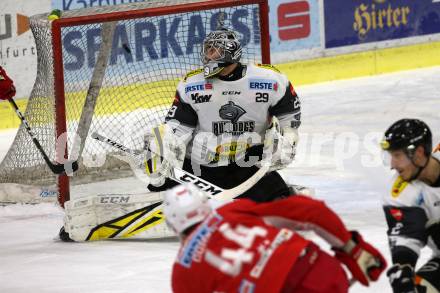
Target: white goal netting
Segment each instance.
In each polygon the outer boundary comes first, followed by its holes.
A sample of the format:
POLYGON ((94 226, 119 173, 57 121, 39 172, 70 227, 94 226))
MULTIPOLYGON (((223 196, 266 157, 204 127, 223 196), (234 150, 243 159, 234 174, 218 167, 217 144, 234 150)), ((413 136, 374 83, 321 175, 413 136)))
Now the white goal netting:
MULTIPOLYGON (((147 129, 160 123, 174 99, 175 89, 180 78, 190 71, 201 67, 199 55, 202 42, 207 33, 218 28, 219 24, 237 31, 244 49, 243 62, 262 63, 260 17, 260 9, 257 3, 245 4, 232 0, 233 6, 215 7, 215 1, 191 1, 154 1, 68 11, 63 13, 60 20, 60 34, 53 30, 47 14, 38 15, 31 17, 31 28, 36 41, 38 61, 37 79, 30 96, 25 116, 45 151, 54 162, 57 158, 57 126, 65 124, 69 158, 74 144, 79 155, 79 171, 69 178, 71 186, 133 176, 133 172, 127 163, 111 155, 116 152, 113 148, 89 138, 91 133, 96 132, 113 139, 131 148, 140 149, 143 144, 143 137, 147 129), (63 81, 62 85, 65 108, 54 88, 60 87, 60 75, 63 81), (74 141, 75 135, 85 138, 82 143, 74 141), (61 63, 63 69, 61 73, 53 70, 61 63), (58 37, 62 47, 53 46, 58 37)), ((58 186, 57 176, 51 173, 22 125, 11 147, 0 166, 0 194, 12 186, 29 185, 44 195, 56 193, 58 186)), ((106 184, 100 184, 101 192, 113 192, 115 187, 108 183, 109 191, 104 191, 106 184)), ((61 149, 64 141, 59 139, 61 149)))

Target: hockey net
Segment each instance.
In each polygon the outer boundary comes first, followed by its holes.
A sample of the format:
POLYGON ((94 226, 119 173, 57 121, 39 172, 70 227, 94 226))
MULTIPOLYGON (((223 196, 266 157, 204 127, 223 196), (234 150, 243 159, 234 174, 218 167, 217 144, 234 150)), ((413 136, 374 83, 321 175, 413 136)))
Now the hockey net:
MULTIPOLYGON (((59 20, 49 21, 46 14, 32 16, 30 22, 37 46, 38 72, 25 114, 30 126, 46 152, 53 161, 62 162, 64 158, 78 159, 80 169, 72 176, 55 176, 46 165, 22 125, 12 145, 0 166, 0 201, 40 201, 57 195, 61 204, 76 193, 81 194, 93 192, 112 193, 131 189, 135 184, 130 181, 116 181, 122 178, 133 177, 133 173, 128 163, 114 156, 115 151, 112 147, 93 140, 89 135, 95 131, 134 149, 141 149, 145 132, 162 121, 172 102, 179 79, 187 73, 201 67, 199 54, 202 42, 207 33, 221 26, 237 30, 243 46, 243 63, 269 63, 268 10, 266 1, 258 0, 233 1, 229 0, 205 1, 195 0, 173 1, 152 1, 68 11, 64 12, 59 20), (109 184, 110 180, 115 180, 116 184, 109 184)), ((141 184, 138 188, 146 190, 146 186, 141 184)))

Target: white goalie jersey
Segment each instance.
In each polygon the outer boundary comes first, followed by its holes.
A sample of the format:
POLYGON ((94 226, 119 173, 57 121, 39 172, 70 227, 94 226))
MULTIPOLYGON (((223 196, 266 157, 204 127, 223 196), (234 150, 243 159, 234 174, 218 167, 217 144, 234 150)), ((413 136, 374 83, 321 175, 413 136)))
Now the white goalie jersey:
POLYGON ((281 74, 277 69, 270 65, 248 65, 243 67, 242 77, 237 80, 227 81, 218 78, 204 79, 203 69, 196 70, 187 74, 185 78, 178 84, 175 100, 166 118, 166 123, 173 127, 177 135, 187 137, 186 157, 198 164, 209 166, 217 166, 226 161, 239 161, 251 147, 263 144, 264 135, 271 121, 271 116, 276 116, 280 122, 281 127, 289 126, 293 128, 298 128, 300 124, 300 102, 292 86, 285 75, 281 74))
MULTIPOLYGON (((426 224, 440 220, 440 183, 434 184, 434 186, 430 186, 419 180, 414 180, 410 182, 403 181, 397 174, 392 179, 391 190, 383 197, 383 206, 388 225, 388 234, 392 255, 396 255, 401 248, 411 249, 418 256, 422 248, 427 245, 431 248, 435 256, 440 256, 440 248, 426 231, 426 224)), ((440 153, 436 153, 432 156, 440 162, 440 153)))

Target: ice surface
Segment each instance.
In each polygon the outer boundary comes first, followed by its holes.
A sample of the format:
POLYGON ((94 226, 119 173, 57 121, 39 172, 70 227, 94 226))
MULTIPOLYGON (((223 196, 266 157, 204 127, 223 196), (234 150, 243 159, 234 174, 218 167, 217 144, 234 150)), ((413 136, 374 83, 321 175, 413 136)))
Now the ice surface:
MULTIPOLYGON (((436 142, 440 142, 440 67, 431 68, 295 88, 302 101, 303 123, 301 127, 301 139, 296 162, 281 173, 288 182, 310 186, 315 189, 317 198, 324 200, 340 214, 349 228, 361 231, 365 238, 381 250, 389 258, 385 232, 386 228, 380 204, 380 196, 387 190, 386 180, 391 172, 380 164, 380 153, 376 146, 382 132, 395 120, 406 117, 421 118, 431 126, 436 142)), ((0 292, 14 293, 23 292, 60 292, 64 293, 81 292, 170 292, 170 271, 178 246, 177 240, 149 241, 107 241, 87 243, 63 243, 55 240, 62 223, 63 211, 52 203, 35 205, 11 205, 0 208, 0 292)), ((354 283, 351 292, 390 292, 387 277, 383 276, 378 282, 367 288, 354 283)), ((14 131, 0 132, 0 158, 4 155, 14 136, 14 131)), ((429 257, 429 250, 423 250, 422 261, 429 257)))

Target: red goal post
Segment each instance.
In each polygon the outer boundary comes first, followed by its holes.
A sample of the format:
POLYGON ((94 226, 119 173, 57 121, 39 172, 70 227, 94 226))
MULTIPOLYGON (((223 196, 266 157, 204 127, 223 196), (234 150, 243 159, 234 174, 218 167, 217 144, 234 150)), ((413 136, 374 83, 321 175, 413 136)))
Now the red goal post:
POLYGON ((9 182, 48 186, 54 181, 58 189, 58 200, 62 206, 70 197, 72 184, 83 184, 133 175, 127 163, 109 156, 114 151, 109 147, 93 141, 88 137, 94 131, 100 132, 134 149, 142 148, 142 131, 161 122, 173 98, 178 79, 190 71, 202 67, 198 57, 203 37, 221 23, 226 27, 236 30, 243 42, 244 62, 270 63, 268 5, 266 0, 164 1, 152 1, 67 11, 59 19, 52 21, 47 20, 47 14, 31 17, 31 27, 36 40, 38 59, 38 75, 25 114, 43 147, 53 160, 62 163, 65 157, 74 160, 79 157, 80 169, 72 176, 50 174, 27 136, 20 130, 11 148, 0 166, 0 182, 9 182))

